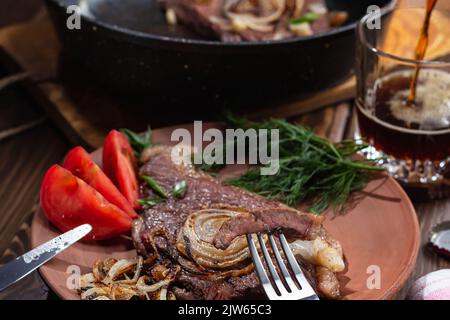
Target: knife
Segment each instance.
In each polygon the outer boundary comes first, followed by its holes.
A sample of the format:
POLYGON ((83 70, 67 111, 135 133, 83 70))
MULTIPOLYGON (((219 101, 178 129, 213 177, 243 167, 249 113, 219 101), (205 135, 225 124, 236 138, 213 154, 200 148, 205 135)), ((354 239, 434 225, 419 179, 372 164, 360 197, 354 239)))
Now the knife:
POLYGON ((81 239, 92 231, 92 227, 88 224, 84 224, 69 231, 53 239, 18 257, 14 260, 6 264, 2 267, 0 267, 0 292, 20 280, 45 263, 70 246, 81 239))

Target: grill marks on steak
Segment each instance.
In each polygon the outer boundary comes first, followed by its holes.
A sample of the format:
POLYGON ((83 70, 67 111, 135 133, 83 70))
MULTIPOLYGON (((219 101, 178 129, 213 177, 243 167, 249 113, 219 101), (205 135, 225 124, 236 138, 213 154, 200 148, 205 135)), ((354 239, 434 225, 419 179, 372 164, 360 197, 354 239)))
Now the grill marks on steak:
POLYGON ((213 242, 217 249, 226 249, 236 237, 251 233, 266 232, 270 232, 278 230, 282 230, 288 237, 297 238, 306 238, 314 223, 320 224, 323 219, 319 219, 312 215, 300 214, 297 210, 286 208, 280 208, 274 209, 270 208, 250 213, 246 212, 240 214, 224 222, 219 231, 216 235, 213 242))
MULTIPOLYGON (((219 207, 225 205, 231 207, 239 207, 251 212, 261 212, 261 216, 253 219, 258 222, 263 221, 262 227, 271 229, 281 227, 286 223, 295 225, 292 231, 298 235, 317 234, 322 228, 319 221, 307 215, 303 218, 295 218, 293 223, 290 213, 294 212, 298 215, 303 216, 296 210, 288 208, 282 204, 235 187, 222 185, 219 181, 210 176, 184 166, 176 166, 171 159, 171 147, 159 146, 145 151, 142 159, 145 163, 141 168, 139 174, 152 177, 167 191, 171 190, 176 183, 185 180, 188 186, 185 196, 180 199, 169 198, 165 201, 145 210, 140 218, 134 222, 132 234, 136 249, 142 255, 158 253, 160 258, 182 266, 182 271, 174 284, 173 290, 178 299, 263 299, 265 297, 255 272, 243 276, 235 277, 218 278, 209 269, 202 273, 196 271, 196 264, 179 254, 175 240, 190 213, 206 208, 219 207), (280 218, 275 217, 275 213, 281 213, 280 218), (264 211, 269 218, 263 218, 264 211)), ((339 285, 334 273, 324 288, 336 288, 339 292, 339 285)), ((143 197, 151 196, 153 192, 143 185, 141 189, 143 197)), ((241 230, 236 227, 227 227, 236 234, 249 231, 241 230)), ((314 265, 308 265, 308 270, 314 270, 310 273, 315 274, 314 265)), ((254 218, 244 216, 241 218, 250 219, 254 218)), ((230 226, 237 225, 230 221, 230 226)), ((312 282, 316 280, 313 275, 312 282)))
MULTIPOLYGON (((237 31, 229 30, 211 21, 216 18, 227 20, 223 11, 224 0, 161 0, 165 8, 174 10, 178 20, 192 29, 205 37, 214 38, 227 42, 252 41, 277 40, 296 36, 289 29, 288 25, 292 15, 293 11, 289 5, 281 17, 274 25, 274 31, 270 32, 262 32, 249 29, 241 30, 237 31)), ((310 24, 313 33, 317 33, 326 31, 330 29, 330 18, 328 14, 324 14, 310 24)), ((325 0, 304 0, 304 4, 301 13, 303 15, 308 12, 311 4, 321 3, 324 4, 325 0)))

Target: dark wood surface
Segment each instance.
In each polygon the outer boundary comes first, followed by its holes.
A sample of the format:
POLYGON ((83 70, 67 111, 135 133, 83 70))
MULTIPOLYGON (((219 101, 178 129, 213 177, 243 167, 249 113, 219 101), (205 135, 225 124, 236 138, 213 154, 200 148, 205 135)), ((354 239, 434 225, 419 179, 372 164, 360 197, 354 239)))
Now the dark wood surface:
MULTIPOLYGON (((0 264, 3 264, 30 249, 29 238, 30 228, 29 224, 31 215, 34 211, 38 198, 40 182, 45 171, 51 164, 60 161, 69 146, 61 132, 49 121, 44 112, 36 103, 34 99, 22 89, 16 86, 10 86, 0 92, 0 162, 0 178, 2 182, 0 186, 0 264), (28 128, 24 131, 10 129, 19 128, 28 128)), ((12 298, 16 299, 29 298, 41 299, 47 297, 47 289, 36 272, 34 274, 17 285, 0 294, 0 298, 12 298)), ((0 68, 0 78, 7 74, 5 70, 0 68)))
MULTIPOLYGON (((40 183, 43 173, 51 164, 59 162, 72 144, 47 115, 41 104, 19 84, 0 91, 0 182, 0 261, 0 265, 29 250, 29 222, 37 202, 40 183), (19 128, 19 130, 9 130, 12 128, 19 128)), ((431 271, 450 267, 450 262, 429 251, 425 245, 432 226, 441 221, 450 220, 450 199, 420 203, 414 202, 420 220, 423 246, 420 251, 415 270, 410 281, 431 271)), ((341 103, 299 117, 293 116, 291 120, 312 127, 318 133, 335 141, 353 136, 354 128, 351 103, 341 103)), ((45 299, 54 297, 37 273, 33 275, 0 294, 0 299, 45 299)), ((31 18, 39 7, 38 0, 3 0, 2 5, 6 3, 8 10, 0 10, 0 27, 31 18)), ((397 297, 403 300, 410 284, 409 282, 397 297)), ((0 67, 0 79, 7 75, 8 71, 0 67)), ((151 118, 148 124, 153 124, 151 118)))

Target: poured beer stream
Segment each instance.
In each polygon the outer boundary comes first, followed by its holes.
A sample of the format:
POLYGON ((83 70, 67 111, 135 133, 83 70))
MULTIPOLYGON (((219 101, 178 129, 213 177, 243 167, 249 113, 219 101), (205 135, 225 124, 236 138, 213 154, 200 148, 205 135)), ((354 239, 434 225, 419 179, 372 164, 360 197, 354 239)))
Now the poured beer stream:
MULTIPOLYGON (((425 56, 428 47, 429 39, 429 31, 431 16, 434 9, 436 5, 438 0, 427 0, 426 13, 424 21, 422 27, 420 36, 415 52, 415 60, 423 60, 425 56)), ((409 106, 413 106, 415 104, 417 92, 417 86, 418 78, 420 71, 420 64, 416 64, 415 71, 411 80, 410 87, 410 93, 407 102, 409 106)))

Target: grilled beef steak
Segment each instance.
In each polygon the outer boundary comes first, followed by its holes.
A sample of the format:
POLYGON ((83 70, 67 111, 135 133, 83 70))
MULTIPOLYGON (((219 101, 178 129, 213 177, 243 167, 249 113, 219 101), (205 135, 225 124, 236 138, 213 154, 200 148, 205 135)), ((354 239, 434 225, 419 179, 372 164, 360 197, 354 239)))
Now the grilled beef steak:
POLYGON ((218 39, 227 42, 273 40, 277 40, 299 36, 305 36, 326 31, 336 25, 344 24, 347 17, 345 13, 336 14, 327 12, 324 0, 305 0, 301 1, 295 0, 260 1, 246 0, 163 0, 162 2, 166 10, 171 10, 175 15, 178 21, 206 37, 218 39), (311 12, 315 14, 314 19, 299 20, 304 23, 299 27, 299 23, 291 23, 296 19, 300 18, 311 12))
MULTIPOLYGON (((328 236, 321 224, 321 220, 287 207, 282 204, 241 189, 224 185, 214 178, 187 166, 173 164, 171 158, 171 147, 157 146, 144 152, 142 159, 145 163, 138 174, 152 177, 165 190, 170 191, 178 182, 186 180, 188 188, 183 198, 170 197, 150 208, 145 209, 140 219, 135 220, 132 233, 137 251, 144 256, 154 255, 172 265, 181 265, 182 269, 172 289, 178 299, 232 299, 261 298, 265 297, 253 268, 246 244, 241 242, 239 235, 251 231, 279 228, 292 231, 295 236, 305 240, 322 239, 320 243, 327 243, 341 251, 337 242, 328 236), (225 235, 222 245, 226 250, 217 249, 213 244, 214 234, 225 235), (253 226, 249 225, 252 229, 240 228, 235 217, 252 220, 253 226), (195 228, 204 233, 197 239, 191 235, 195 228), (197 248, 204 246, 206 255, 197 248), (210 234, 214 228, 223 231, 210 234), (229 261, 227 255, 237 262, 229 261)), ((332 298, 339 298, 339 284, 334 273, 322 267, 322 272, 316 275, 317 267, 310 261, 303 264, 307 275, 316 289, 325 288, 320 294, 332 298)), ((142 197, 155 196, 149 187, 142 185, 142 197)), ((311 241, 305 241, 300 244, 302 248, 311 241)))
POLYGON ((252 233, 265 232, 271 232, 277 230, 282 230, 288 236, 296 238, 306 238, 315 222, 320 222, 322 220, 312 215, 302 214, 297 210, 285 208, 278 208, 276 209, 269 209, 259 210, 253 213, 245 212, 238 215, 224 222, 219 231, 216 235, 213 241, 215 246, 220 249, 225 249, 230 245, 233 240, 239 236, 252 233))

